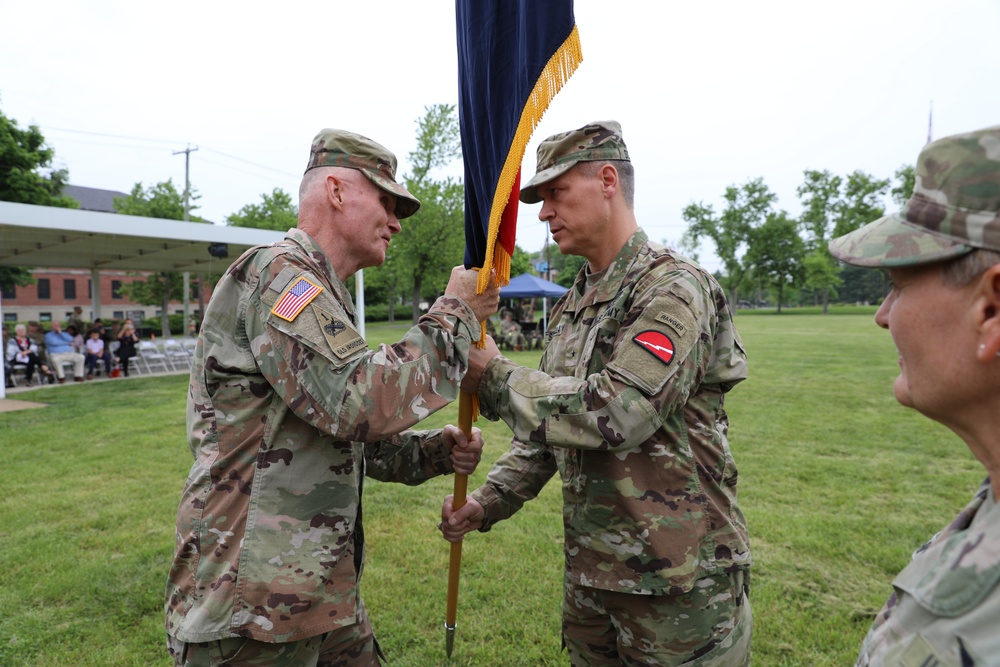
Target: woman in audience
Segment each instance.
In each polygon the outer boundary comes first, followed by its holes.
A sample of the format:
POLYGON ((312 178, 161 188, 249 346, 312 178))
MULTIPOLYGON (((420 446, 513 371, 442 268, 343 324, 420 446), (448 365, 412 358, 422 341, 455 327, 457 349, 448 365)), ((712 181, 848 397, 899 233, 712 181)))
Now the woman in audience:
POLYGON ((39 358, 37 345, 27 336, 27 326, 18 323, 15 327, 15 336, 9 339, 7 344, 6 357, 11 364, 21 364, 25 365, 26 386, 32 387, 36 369, 41 369, 42 375, 50 373, 48 368, 39 358))
POLYGON ((137 355, 137 348, 139 341, 134 325, 131 319, 126 319, 122 327, 117 336, 119 346, 116 352, 124 377, 129 377, 129 360, 137 355))

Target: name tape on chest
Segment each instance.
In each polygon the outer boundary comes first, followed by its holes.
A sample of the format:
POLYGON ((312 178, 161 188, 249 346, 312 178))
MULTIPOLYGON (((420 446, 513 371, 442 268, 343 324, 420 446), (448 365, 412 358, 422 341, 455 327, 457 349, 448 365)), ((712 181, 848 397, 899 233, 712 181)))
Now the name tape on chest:
POLYGON ((352 355, 360 349, 367 349, 367 342, 350 324, 332 314, 314 306, 314 311, 324 336, 337 358, 342 360, 352 355))
POLYGON ((295 320, 299 313, 323 291, 323 287, 319 286, 305 278, 300 278, 287 288, 271 309, 271 313, 282 319, 290 322, 295 320))

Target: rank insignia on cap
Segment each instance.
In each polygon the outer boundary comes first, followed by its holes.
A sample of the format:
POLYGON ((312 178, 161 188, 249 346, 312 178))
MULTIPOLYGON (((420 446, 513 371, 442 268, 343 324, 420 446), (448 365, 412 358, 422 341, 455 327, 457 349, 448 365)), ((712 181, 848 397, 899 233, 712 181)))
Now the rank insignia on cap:
POLYGON ((293 321, 304 308, 322 292, 323 288, 304 278, 299 278, 286 290, 271 309, 271 313, 287 321, 293 321))
POLYGON ((653 330, 646 330, 634 336, 633 340, 661 361, 666 364, 670 363, 674 354, 674 345, 671 339, 665 334, 659 331, 653 330))

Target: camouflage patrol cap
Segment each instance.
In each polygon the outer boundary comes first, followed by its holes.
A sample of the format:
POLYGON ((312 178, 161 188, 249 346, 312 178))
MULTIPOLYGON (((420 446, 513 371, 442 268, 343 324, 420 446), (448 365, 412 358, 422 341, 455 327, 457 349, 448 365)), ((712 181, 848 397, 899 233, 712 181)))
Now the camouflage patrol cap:
POLYGON ((590 123, 579 129, 553 135, 544 140, 537 149, 537 164, 536 173, 520 192, 519 197, 520 201, 526 203, 537 203, 542 200, 537 191, 537 187, 558 177, 580 162, 589 161, 622 160, 630 161, 627 149, 622 137, 620 124, 615 121, 598 121, 590 123))
POLYGON ((413 215, 419 208, 421 202, 396 181, 394 176, 397 165, 396 156, 383 146, 364 136, 349 131, 326 128, 320 131, 313 140, 308 164, 305 171, 318 167, 345 167, 359 170, 381 189, 396 196, 397 202, 395 213, 399 220, 413 215))
POLYGON ((901 267, 936 262, 958 257, 978 248, 1000 251, 1000 125, 982 130, 946 137, 925 146, 918 157, 914 192, 901 211, 887 216, 831 241, 829 247, 831 254, 841 261, 863 267, 901 267))

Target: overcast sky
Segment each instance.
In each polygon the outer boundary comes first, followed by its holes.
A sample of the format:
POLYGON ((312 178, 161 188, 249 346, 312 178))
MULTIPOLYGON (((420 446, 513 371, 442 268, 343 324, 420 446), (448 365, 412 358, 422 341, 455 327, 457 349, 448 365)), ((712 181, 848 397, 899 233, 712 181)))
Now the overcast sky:
MULTIPOLYGON (((457 102, 454 3, 447 0, 236 2, 176 1, 168 4, 109 0, 31 2, 0 0, 0 111, 23 126, 38 124, 73 184, 128 192, 137 181, 147 186, 169 179, 183 189, 185 156, 172 154, 189 146, 191 182, 201 196, 196 213, 217 223, 276 187, 295 194, 313 136, 324 126, 348 129, 370 136, 398 154, 401 174, 409 171, 408 154, 415 146, 416 121, 428 105, 457 102)), ((523 166, 525 179, 534 174, 536 144, 548 135, 603 119, 619 120, 636 169, 636 214, 652 238, 676 245, 684 231, 682 208, 697 200, 720 208, 724 187, 760 177, 779 195, 779 207, 798 214, 796 191, 805 169, 828 169, 840 175, 859 169, 884 178, 915 159, 926 138, 932 101, 934 138, 1000 123, 1000 3, 995 0, 842 0, 836 3, 760 1, 704 2, 578 0, 575 8, 585 61, 551 105, 529 145, 523 166)), ((526 251, 542 249, 546 229, 537 219, 539 205, 521 205, 517 240, 526 251)), ((718 265, 709 245, 698 252, 703 265, 714 270, 718 265)))

